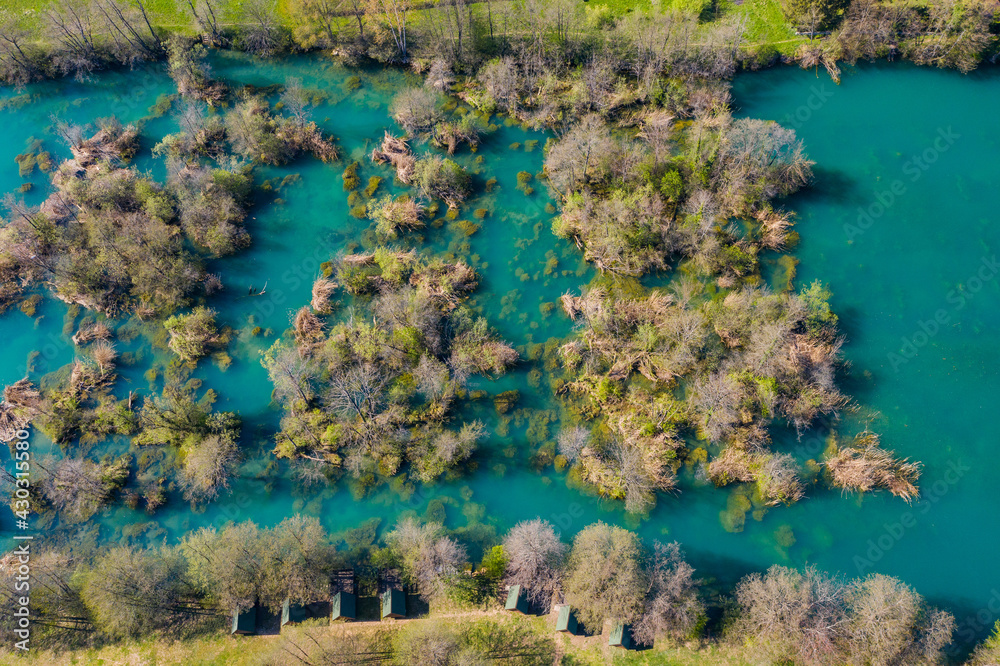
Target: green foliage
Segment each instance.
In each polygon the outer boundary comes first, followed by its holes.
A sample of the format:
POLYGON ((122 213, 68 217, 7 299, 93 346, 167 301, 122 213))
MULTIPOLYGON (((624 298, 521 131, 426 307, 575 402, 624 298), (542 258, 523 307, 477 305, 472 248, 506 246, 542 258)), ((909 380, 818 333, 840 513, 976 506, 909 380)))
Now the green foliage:
POLYGON ((285 164, 304 152, 308 152, 325 162, 337 159, 337 149, 329 138, 325 137, 316 124, 298 119, 273 115, 266 101, 256 96, 238 102, 225 117, 226 134, 235 152, 256 162, 274 165, 285 164))
POLYGON ((360 165, 357 161, 353 161, 345 169, 342 175, 344 191, 354 191, 360 186, 360 179, 357 172, 360 165))
POLYGON ((810 331, 815 334, 825 331, 833 330, 837 326, 838 319, 829 306, 829 301, 833 293, 819 281, 817 280, 801 291, 801 296, 807 309, 807 316, 806 323, 810 331))
POLYGON ((515 407, 520 399, 520 393, 516 390, 511 390, 500 393, 494 397, 494 404, 498 414, 504 414, 506 413, 515 407))
POLYGON ((472 606, 481 606, 494 603, 499 599, 502 591, 502 584, 508 562, 501 544, 487 550, 479 567, 472 575, 459 578, 451 591, 451 597, 460 604, 472 606))
POLYGON ((569 602, 575 610, 578 618, 587 628, 595 631, 607 620, 628 623, 637 620, 641 614, 643 598, 648 585, 642 566, 642 544, 635 535, 621 528, 599 522, 585 528, 575 537, 563 586, 569 602))
POLYGON ((831 29, 839 23, 851 1, 849 0, 781 0, 781 8, 788 20, 799 28, 800 32, 812 33, 831 29))
POLYGON ((678 202, 683 194, 683 181, 679 171, 671 169, 663 176, 659 185, 659 191, 666 199, 672 202, 678 202))
POLYGON ((455 207, 463 201, 469 193, 470 185, 470 177, 461 166, 452 160, 431 155, 418 160, 414 168, 414 180, 422 196, 428 199, 441 199, 451 207, 455 207))
POLYGON ((211 349, 225 342, 215 326, 215 311, 199 305, 190 314, 170 316, 164 323, 164 327, 170 335, 169 347, 184 361, 196 361, 209 353, 211 349))

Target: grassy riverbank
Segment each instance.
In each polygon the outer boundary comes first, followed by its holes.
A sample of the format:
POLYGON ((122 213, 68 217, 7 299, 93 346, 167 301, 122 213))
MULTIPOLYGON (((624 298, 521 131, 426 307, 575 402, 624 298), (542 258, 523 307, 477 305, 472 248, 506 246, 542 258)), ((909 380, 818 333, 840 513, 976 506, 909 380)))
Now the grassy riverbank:
MULTIPOLYGON (((706 28, 725 22, 745 22, 746 45, 772 47, 780 53, 792 56, 799 46, 810 41, 807 37, 797 36, 794 28, 785 18, 779 0, 746 0, 742 2, 720 0, 714 3, 702 3, 705 7, 699 22, 706 28)), ((185 0, 148 0, 145 5, 153 28, 167 32, 193 36, 198 32, 185 0)), ((583 4, 586 20, 573 31, 579 36, 586 36, 604 21, 621 17, 633 12, 647 14, 653 9, 649 0, 592 0, 583 4)), ((274 5, 276 18, 282 27, 291 34, 303 24, 302 0, 278 0, 274 5)), ((221 26, 236 29, 246 24, 243 14, 243 3, 238 0, 218 0, 215 4, 221 26)), ((9 0, 3 8, 12 13, 25 12, 27 25, 41 25, 37 12, 51 5, 51 0, 9 0)), ((449 8, 427 8, 435 2, 414 2, 409 14, 413 29, 420 29, 434 22, 436 14, 449 8)), ((502 0, 491 7, 483 0, 471 0, 468 4, 474 22, 486 22, 488 12, 513 3, 509 0, 502 0)), ((688 12, 699 0, 675 0, 665 3, 665 8, 688 12)), ((351 15, 333 19, 337 30, 350 30, 355 20, 351 15)), ((378 20, 375 15, 368 20, 378 20)), ((49 40, 40 36, 42 42, 49 40)))
POLYGON ((148 639, 126 642, 94 649, 52 652, 46 651, 34 652, 25 659, 8 661, 0 654, 0 663, 40 664, 59 666, 100 664, 106 666, 184 664, 190 666, 206 666, 210 664, 225 664, 229 666, 256 666, 304 663, 318 657, 318 645, 328 639, 336 643, 349 643, 354 637, 379 631, 412 630, 416 627, 489 619, 529 629, 537 638, 555 637, 556 653, 562 664, 587 666, 611 663, 626 665, 641 664, 652 666, 741 666, 750 663, 730 647, 691 645, 628 651, 608 647, 608 629, 596 636, 567 636, 554 632, 555 616, 510 616, 497 610, 456 614, 437 614, 423 618, 377 623, 354 623, 327 625, 314 621, 283 629, 280 635, 231 637, 221 633, 193 637, 186 640, 148 639), (290 656, 301 647, 305 650, 300 659, 290 656))

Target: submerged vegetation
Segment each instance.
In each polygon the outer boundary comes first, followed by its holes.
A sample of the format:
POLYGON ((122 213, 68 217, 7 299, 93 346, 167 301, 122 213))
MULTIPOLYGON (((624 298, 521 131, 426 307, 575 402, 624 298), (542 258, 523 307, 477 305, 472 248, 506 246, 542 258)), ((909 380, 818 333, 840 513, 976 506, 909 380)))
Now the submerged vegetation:
MULTIPOLYGON (((758 255, 783 244, 790 225, 788 216, 772 209, 771 199, 791 193, 809 181, 811 165, 793 131, 760 121, 732 120, 721 100, 697 112, 689 129, 644 125, 635 137, 617 135, 601 117, 587 116, 547 151, 545 166, 549 182, 564 199, 562 212, 552 226, 555 234, 573 238, 606 277, 579 296, 564 294, 562 308, 580 327, 580 334, 559 349, 564 373, 562 389, 570 408, 601 434, 578 454, 579 474, 606 496, 625 500, 628 511, 645 512, 655 501, 655 492, 671 490, 688 434, 719 450, 707 466, 708 477, 718 485, 752 483, 763 505, 789 504, 804 497, 805 486, 793 456, 771 452, 768 426, 778 418, 802 433, 822 418, 834 416, 849 403, 833 382, 841 343, 828 303, 829 293, 818 282, 796 293, 774 293, 761 284, 758 255), (675 267, 681 274, 668 289, 638 290, 627 279, 675 267), (740 215, 750 233, 727 220, 740 215)), ((841 463, 830 460, 835 485, 844 486, 841 463)), ((879 466, 874 455, 856 457, 858 467, 879 466)), ((866 490, 890 485, 854 483, 851 488, 866 490)), ((894 485, 895 493, 910 500, 914 494, 894 485)), ((915 482, 916 467, 901 473, 915 482)))
POLYGON ((295 317, 295 343, 276 343, 262 360, 275 385, 274 396, 286 409, 275 451, 281 458, 301 457, 348 471, 356 477, 377 473, 388 476, 398 474, 405 462, 412 466, 414 476, 428 483, 470 458, 486 430, 480 421, 468 421, 458 427, 447 424, 456 402, 467 396, 463 386, 471 374, 501 375, 518 360, 518 353, 491 333, 486 321, 473 315, 462 303, 478 281, 474 270, 461 263, 428 262, 414 255, 380 248, 370 255, 344 255, 336 270, 336 284, 360 299, 348 318, 326 322, 317 315, 328 309, 331 282, 323 280, 313 290, 326 295, 318 312, 305 306, 295 317), (364 316, 357 308, 362 305, 372 316, 364 316))

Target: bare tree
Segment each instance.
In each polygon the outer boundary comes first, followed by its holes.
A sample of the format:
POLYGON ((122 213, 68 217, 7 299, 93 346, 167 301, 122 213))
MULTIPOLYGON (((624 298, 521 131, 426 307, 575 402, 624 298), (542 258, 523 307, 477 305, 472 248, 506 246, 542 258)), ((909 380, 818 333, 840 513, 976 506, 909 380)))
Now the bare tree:
POLYGON ((326 403, 335 411, 343 415, 354 415, 366 422, 380 407, 384 391, 389 379, 383 369, 371 363, 365 363, 335 369, 330 372, 329 389, 326 395, 326 403))
MULTIPOLYGON (((94 630, 90 612, 83 602, 77 580, 73 580, 77 565, 69 555, 54 549, 47 548, 31 555, 31 606, 33 630, 33 639, 55 648, 70 648, 81 647, 89 641, 94 630)), ((18 555, 12 550, 0 559, 0 600, 12 609, 20 605, 17 600, 25 595, 18 583, 18 555)), ((18 618, 11 612, 0 614, 0 627, 10 635, 17 626, 18 618)))
POLYGON ((408 134, 420 134, 430 132, 436 123, 442 119, 443 115, 440 109, 442 98, 441 94, 432 88, 426 87, 414 87, 402 91, 395 96, 391 104, 390 113, 397 123, 406 130, 408 134))
POLYGON ((93 614, 95 623, 104 633, 118 637, 138 636, 155 630, 173 629, 196 616, 209 614, 198 602, 185 580, 185 563, 178 553, 169 548, 142 550, 127 546, 117 546, 97 558, 94 568, 85 574, 82 592, 83 600, 93 614))
POLYGON ((774 122, 751 119, 740 119, 733 122, 723 133, 715 166, 716 184, 724 203, 730 211, 735 212, 753 208, 763 201, 792 193, 807 183, 812 177, 811 167, 813 163, 806 158, 801 140, 797 139, 794 130, 784 128, 774 122))
POLYGON ((27 24, 27 15, 10 9, 2 9, 0 13, 0 80, 19 88, 41 76, 40 57, 33 43, 32 33, 27 24))
POLYGON ((563 136, 549 151, 545 160, 545 168, 554 189, 562 195, 586 186, 607 176, 610 172, 611 161, 616 152, 616 147, 606 123, 594 115, 588 115, 563 136))
POLYGON ((478 78, 482 81, 487 93, 499 108, 509 113, 515 110, 519 104, 522 83, 516 59, 508 56, 489 62, 480 72, 478 78))
POLYGON ((211 527, 188 533, 181 542, 180 549, 188 564, 187 575, 192 584, 203 594, 209 595, 225 612, 250 609, 258 602, 272 609, 280 607, 285 596, 284 582, 280 577, 280 564, 277 557, 277 541, 251 521, 228 524, 220 530, 211 527))
POLYGON ((601 55, 592 57, 582 71, 582 80, 586 94, 586 103, 589 109, 600 112, 605 111, 608 107, 617 82, 617 61, 606 52, 601 55))
POLYGON ((714 442, 722 441, 732 430, 738 422, 738 406, 742 398, 740 386, 724 373, 714 373, 706 377, 702 377, 695 381, 693 405, 698 411, 701 417, 699 427, 708 439, 714 442))
POLYGON ((144 60, 155 60, 164 55, 165 51, 162 41, 150 23, 144 0, 134 0, 128 3, 118 0, 93 0, 93 5, 104 20, 106 32, 109 36, 115 58, 120 62, 131 65, 144 60))
POLYGON ((665 636, 675 640, 681 640, 691 636, 705 616, 705 605, 699 598, 693 567, 686 562, 677 542, 664 545, 657 541, 654 545, 653 555, 649 568, 650 583, 645 610, 641 619, 633 628, 633 637, 641 643, 650 644, 658 637, 665 636))
POLYGON ((841 28, 836 35, 844 60, 852 64, 861 59, 872 61, 881 57, 892 57, 899 49, 900 44, 916 36, 921 26, 916 10, 910 6, 893 3, 887 4, 873 0, 854 0, 848 8, 841 28))
POLYGON ((581 426, 577 425, 572 427, 562 428, 557 436, 557 448, 558 452, 571 462, 576 460, 582 451, 588 444, 590 437, 590 431, 581 426))
POLYGON ((315 364, 311 359, 305 358, 293 347, 276 343, 264 356, 262 362, 275 386, 274 395, 278 400, 289 403, 293 412, 308 406, 315 396, 312 384, 316 371, 315 364))
POLYGON ((48 4, 40 13, 44 30, 57 46, 53 53, 53 62, 61 72, 81 79, 96 69, 101 64, 101 57, 97 44, 99 29, 89 3, 84 0, 70 0, 63 3, 48 4))
POLYGON ((271 574, 279 580, 285 596, 295 602, 305 604, 326 600, 329 596, 329 583, 331 574, 337 565, 337 554, 318 518, 312 516, 294 515, 285 519, 272 530, 277 549, 278 569, 271 574))
POLYGON ((197 442, 186 446, 182 476, 184 482, 186 499, 193 501, 209 501, 215 498, 221 489, 229 487, 229 480, 240 460, 240 456, 236 441, 229 433, 212 434, 197 442))
POLYGON ((69 521, 81 521, 89 518, 107 503, 128 476, 129 457, 125 456, 107 465, 99 465, 85 458, 64 458, 52 464, 39 465, 47 474, 40 485, 48 501, 69 521))
POLYGON ((382 24, 389 33, 396 49, 395 59, 405 62, 409 59, 407 36, 408 22, 408 14, 411 8, 411 0, 368 0, 368 14, 382 18, 382 24))
POLYGON ((275 0, 246 0, 240 7, 240 18, 243 24, 240 31, 239 44, 243 50, 257 56, 268 57, 276 53, 281 48, 281 28, 277 13, 275 0))
POLYGON ((441 58, 436 58, 432 62, 425 79, 425 86, 443 93, 447 92, 454 81, 454 74, 451 67, 447 61, 441 58))
POLYGON ((928 20, 920 35, 909 44, 906 52, 917 64, 932 64, 942 67, 954 67, 964 72, 969 72, 977 67, 988 47, 996 39, 991 33, 991 25, 994 20, 995 7, 990 2, 964 2, 957 0, 943 0, 927 6, 928 20))
POLYGON ((436 400, 444 395, 451 382, 451 376, 447 366, 442 362, 429 354, 424 354, 413 371, 413 375, 418 390, 431 400, 436 400))
POLYGON ((740 581, 734 593, 739 610, 727 631, 730 638, 742 644, 752 645, 756 655, 772 661, 786 660, 814 664, 838 664, 846 662, 843 645, 847 630, 847 613, 845 605, 845 590, 843 582, 811 567, 801 571, 775 565, 770 568, 765 575, 751 574, 740 581))
POLYGON ((616 438, 599 449, 584 448, 581 457, 584 470, 584 478, 596 485, 605 494, 616 499, 624 500, 626 511, 633 513, 642 513, 649 510, 656 502, 656 490, 670 490, 674 484, 672 473, 666 469, 652 448, 648 450, 638 443, 627 443, 616 438))
POLYGON ((546 607, 561 577, 561 572, 567 550, 566 544, 561 542, 552 525, 544 520, 538 518, 518 523, 506 535, 503 542, 504 554, 507 558, 507 566, 505 582, 510 585, 520 585, 532 602, 546 607))
POLYGON ((220 19, 222 14, 218 0, 187 0, 186 8, 190 13, 197 27, 212 46, 224 46, 227 42, 221 26, 220 19))
POLYGON ((300 124, 304 124, 309 120, 311 101, 311 97, 309 93, 302 85, 301 79, 294 77, 287 77, 280 99, 283 105, 283 110, 300 124))
POLYGON ((889 666, 895 664, 933 665, 941 663, 942 650, 950 643, 956 620, 950 614, 928 607, 921 596, 908 586, 897 579, 879 574, 873 574, 851 583, 845 595, 850 614, 848 648, 852 663, 865 663, 874 666, 889 666))
POLYGON ((412 518, 406 518, 399 522, 393 530, 384 536, 386 543, 401 563, 406 577, 419 585, 421 596, 428 600, 443 596, 449 588, 452 580, 461 570, 466 561, 466 550, 453 539, 443 535, 443 527, 437 523, 422 525, 412 518))

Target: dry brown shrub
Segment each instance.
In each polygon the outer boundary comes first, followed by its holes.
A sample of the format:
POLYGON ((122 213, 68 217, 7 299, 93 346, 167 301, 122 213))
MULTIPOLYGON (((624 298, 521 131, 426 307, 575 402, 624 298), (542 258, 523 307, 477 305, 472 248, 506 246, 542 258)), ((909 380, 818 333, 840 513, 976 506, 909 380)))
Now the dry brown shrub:
POLYGON ((312 292, 311 307, 314 312, 321 314, 328 314, 332 309, 330 299, 337 286, 334 281, 324 278, 319 278, 313 283, 312 292))
POLYGON ((851 446, 839 449, 825 464, 830 472, 833 485, 847 491, 867 492, 884 488, 894 495, 910 502, 920 494, 915 482, 919 479, 921 464, 894 457, 893 452, 881 448, 879 435, 866 431, 857 435, 851 446))

